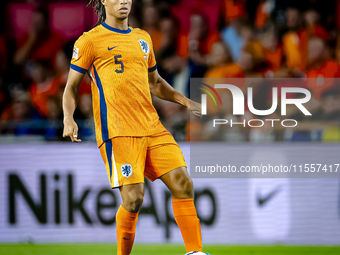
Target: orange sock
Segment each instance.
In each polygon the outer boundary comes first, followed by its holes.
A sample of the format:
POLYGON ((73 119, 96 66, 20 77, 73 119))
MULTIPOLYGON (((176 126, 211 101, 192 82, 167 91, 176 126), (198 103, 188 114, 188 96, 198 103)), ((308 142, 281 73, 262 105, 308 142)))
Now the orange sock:
POLYGON ((138 213, 132 213, 123 208, 122 204, 116 214, 117 230, 117 243, 118 255, 129 255, 131 252, 135 237, 136 227, 136 226, 138 219, 138 213))
POLYGON ((200 222, 197 217, 197 213, 194 204, 193 199, 172 199, 173 211, 176 222, 179 227, 185 244, 186 252, 198 251, 202 251, 202 240, 200 222))

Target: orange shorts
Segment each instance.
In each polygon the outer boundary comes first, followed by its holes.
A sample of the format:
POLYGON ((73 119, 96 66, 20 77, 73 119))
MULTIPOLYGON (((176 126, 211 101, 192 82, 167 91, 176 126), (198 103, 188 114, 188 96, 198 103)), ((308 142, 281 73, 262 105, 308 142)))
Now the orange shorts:
POLYGON ((140 183, 144 183, 144 177, 146 177, 150 180, 153 181, 165 174, 179 167, 186 166, 184 158, 180 148, 177 144, 173 137, 168 131, 164 131, 155 135, 142 137, 116 137, 107 141, 99 148, 102 157, 104 161, 111 186, 111 188, 116 188, 124 185, 140 183))

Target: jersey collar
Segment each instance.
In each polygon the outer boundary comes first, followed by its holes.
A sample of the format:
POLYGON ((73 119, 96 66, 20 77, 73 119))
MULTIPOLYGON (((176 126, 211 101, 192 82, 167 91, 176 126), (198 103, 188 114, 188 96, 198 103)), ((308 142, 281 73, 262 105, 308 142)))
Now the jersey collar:
POLYGON ((107 29, 117 33, 125 34, 129 34, 131 31, 131 29, 129 28, 126 30, 122 30, 112 27, 108 25, 104 22, 101 24, 107 29))

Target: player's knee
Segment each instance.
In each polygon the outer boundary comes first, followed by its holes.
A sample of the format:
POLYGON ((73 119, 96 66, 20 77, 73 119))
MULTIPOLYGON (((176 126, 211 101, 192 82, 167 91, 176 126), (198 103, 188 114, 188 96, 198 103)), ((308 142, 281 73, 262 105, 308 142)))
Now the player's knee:
POLYGON ((128 199, 125 200, 127 201, 123 201, 124 205, 124 208, 130 212, 137 213, 140 209, 143 203, 143 194, 141 193, 134 193, 136 194, 131 194, 128 199))
POLYGON ((193 182, 191 178, 189 177, 190 178, 186 178, 185 182, 184 180, 183 190, 183 194, 185 197, 186 198, 192 198, 193 196, 194 191, 193 186, 193 182))
POLYGON ((180 181, 178 190, 176 192, 175 197, 181 199, 185 199, 192 198, 193 196, 194 191, 193 186, 193 182, 191 178, 189 177, 183 177, 180 181))

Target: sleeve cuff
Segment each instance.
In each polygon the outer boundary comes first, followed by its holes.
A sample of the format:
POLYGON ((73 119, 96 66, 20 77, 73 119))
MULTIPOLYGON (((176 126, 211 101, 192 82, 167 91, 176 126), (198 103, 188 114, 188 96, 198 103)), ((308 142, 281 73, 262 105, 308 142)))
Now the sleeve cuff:
POLYGON ((83 74, 84 74, 88 71, 87 70, 78 66, 71 64, 70 67, 72 69, 83 74))
POLYGON ((153 66, 155 67, 149 68, 148 67, 148 72, 152 72, 156 70, 157 69, 157 65, 153 66))

